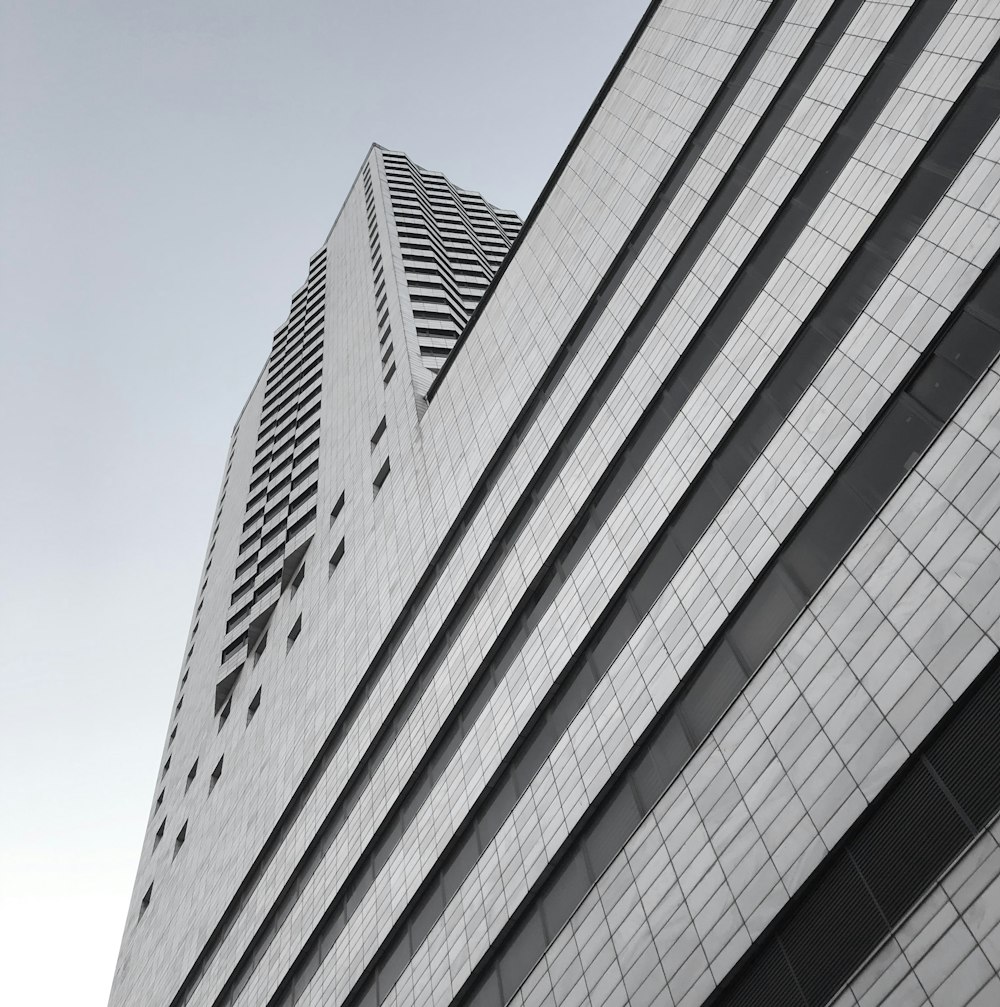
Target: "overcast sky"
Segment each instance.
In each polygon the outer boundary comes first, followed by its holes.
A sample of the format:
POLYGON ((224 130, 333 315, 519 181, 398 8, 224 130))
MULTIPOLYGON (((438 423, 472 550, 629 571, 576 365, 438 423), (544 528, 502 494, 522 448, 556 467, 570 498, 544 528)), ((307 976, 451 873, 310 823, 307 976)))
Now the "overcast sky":
POLYGON ((373 139, 525 216, 641 15, 646 0, 369 0, 355 3, 282 0, 3 1, 0 5, 0 435, 4 449, 0 513, 0 931, 3 998, 8 1004, 105 1005, 152 795, 154 779, 231 428, 314 251, 320 246, 373 139))

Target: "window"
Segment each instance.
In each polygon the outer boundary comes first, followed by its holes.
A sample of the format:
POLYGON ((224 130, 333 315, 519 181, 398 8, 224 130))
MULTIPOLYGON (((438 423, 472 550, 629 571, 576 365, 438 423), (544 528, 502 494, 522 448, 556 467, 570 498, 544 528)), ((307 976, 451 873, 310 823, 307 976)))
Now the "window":
POLYGON ((328 575, 331 576, 343 557, 345 552, 345 541, 342 537, 329 562, 329 568, 328 575))
POLYGON ((140 902, 138 917, 141 918, 149 907, 151 899, 151 895, 153 888, 152 882, 140 902))
POLYGON ((288 634, 287 642, 286 653, 291 649, 301 632, 302 622, 302 617, 300 613, 288 634))
POLYGON ((262 634, 254 650, 253 663, 255 667, 266 648, 267 640, 267 631, 265 630, 262 634))
POLYGON ((232 699, 228 699, 220 713, 218 729, 220 732, 222 728, 229 716, 231 711, 231 707, 232 699))
POLYGON ((175 708, 175 712, 180 712, 183 702, 183 695, 181 695, 175 708))
POLYGON ((171 757, 168 757, 163 766, 161 774, 161 780, 168 770, 169 770, 171 762, 171 757))
POLYGON ((186 840, 186 830, 188 822, 186 820, 178 833, 174 843, 173 857, 175 857, 186 840))
POLYGON ((165 816, 159 827, 154 834, 153 845, 152 849, 155 850, 158 846, 164 835, 166 820, 165 816))
POLYGON ((197 775, 198 760, 196 759, 187 776, 185 786, 185 794, 189 788, 197 775))
POLYGON ((260 707, 261 697, 261 688, 259 687, 248 707, 247 718, 246 723, 249 724, 260 707))
POLYGON ((388 385, 395 373, 396 369, 396 364, 394 360, 393 362, 384 376, 383 380, 385 385, 388 385))
POLYGON ((223 765, 224 757, 220 757, 218 762, 210 777, 208 791, 210 795, 213 790, 221 777, 223 765))
POLYGON ((383 416, 376 428, 371 438, 371 449, 374 450, 384 434, 387 427, 387 421, 385 416, 383 416))
POLYGON ((173 743, 176 737, 177 731, 177 726, 175 725, 171 731, 169 736, 168 743, 168 747, 173 743))
POLYGON ((377 495, 386 481, 390 471, 390 462, 387 457, 376 474, 373 483, 374 491, 373 495, 377 495))
POLYGON ((331 528, 343 509, 345 501, 345 495, 342 491, 331 512, 330 519, 331 528))
POLYGON ((160 790, 160 792, 156 799, 154 810, 154 813, 158 811, 161 807, 163 803, 165 792, 165 788, 160 790))
POLYGON ((304 580, 305 564, 303 563, 291 581, 291 594, 293 597, 304 580))

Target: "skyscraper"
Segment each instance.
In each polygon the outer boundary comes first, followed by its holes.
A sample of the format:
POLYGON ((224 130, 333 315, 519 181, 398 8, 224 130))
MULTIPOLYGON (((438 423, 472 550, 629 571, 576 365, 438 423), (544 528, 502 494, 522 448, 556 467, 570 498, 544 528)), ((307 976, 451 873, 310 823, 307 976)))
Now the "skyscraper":
POLYGON ((391 1005, 995 1003, 1000 995, 1000 286, 1000 12, 992 1, 678 0, 650 7, 524 224, 403 156, 373 146, 275 342, 234 431, 112 994, 112 1005, 391 1005))

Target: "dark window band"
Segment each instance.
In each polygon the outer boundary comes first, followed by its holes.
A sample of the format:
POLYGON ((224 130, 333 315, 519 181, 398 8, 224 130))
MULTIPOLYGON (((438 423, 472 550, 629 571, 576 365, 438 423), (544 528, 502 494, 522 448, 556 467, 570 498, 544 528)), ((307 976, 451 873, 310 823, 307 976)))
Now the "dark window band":
POLYGON ((762 1003, 823 1007, 843 987, 955 860, 987 827, 1000 808, 1000 658, 994 657, 933 733, 911 757, 736 966, 706 1003, 706 1007, 751 1007, 762 1003))

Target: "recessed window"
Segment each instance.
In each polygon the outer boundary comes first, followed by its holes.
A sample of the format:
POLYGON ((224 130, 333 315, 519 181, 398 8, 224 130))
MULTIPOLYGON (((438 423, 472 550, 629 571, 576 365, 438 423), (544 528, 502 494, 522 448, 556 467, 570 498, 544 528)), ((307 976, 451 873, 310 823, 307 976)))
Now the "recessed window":
POLYGON ((171 762, 171 757, 168 757, 163 766, 161 774, 161 780, 168 770, 169 770, 171 762))
POLYGON ((197 773, 198 760, 196 759, 189 772, 186 779, 185 792, 189 789, 195 778, 197 773))
POLYGON ((373 483, 374 491, 374 495, 378 494, 385 482, 390 472, 390 462, 387 457, 376 474, 373 483))
POLYGON ((181 695, 175 708, 175 712, 180 712, 183 702, 183 695, 181 695))
POLYGON ((188 822, 186 821, 178 833, 174 843, 173 857, 175 857, 186 840, 186 831, 188 822))
POLYGON ((294 595, 304 580, 305 564, 303 563, 291 581, 291 595, 294 596, 294 595))
POLYGON ((140 902, 138 917, 141 918, 149 907, 151 899, 151 895, 153 888, 152 882, 140 902))
POLYGON ((345 495, 342 491, 331 512, 330 519, 331 528, 343 509, 345 501, 345 495))
POLYGON ((374 450, 384 434, 387 427, 387 421, 385 416, 383 416, 376 428, 371 438, 371 449, 374 450))
POLYGON ((165 817, 156 831, 154 835, 153 844, 153 851, 157 848, 164 835, 166 821, 166 817, 165 817))
POLYGON ((165 794, 165 788, 160 790, 160 792, 156 799, 154 810, 154 813, 159 810, 163 803, 164 798, 165 794))
POLYGON ((254 650, 254 654, 253 661, 255 667, 266 648, 268 634, 266 629, 262 634, 254 650))
POLYGON ((246 723, 249 724, 260 707, 261 697, 261 688, 258 689, 248 707, 247 718, 246 723))
POLYGON ((225 704, 220 713, 218 730, 220 731, 231 713, 231 705, 232 701, 230 697, 225 704))
POLYGON ((385 385, 388 385, 394 375, 396 371, 396 364, 394 360, 391 365, 384 375, 383 381, 385 385))
POLYGON ((220 757, 218 762, 210 777, 209 784, 209 795, 213 790, 221 777, 222 773, 224 757, 220 757))
POLYGON ((342 537, 329 561, 329 567, 328 574, 331 576, 343 558, 345 551, 345 541, 342 537))
POLYGON ((286 653, 291 649, 301 632, 302 622, 302 617, 300 613, 288 634, 287 640, 286 653))
POLYGON ((173 743, 176 737, 177 731, 177 726, 175 725, 171 731, 169 736, 168 743, 168 747, 173 743))

